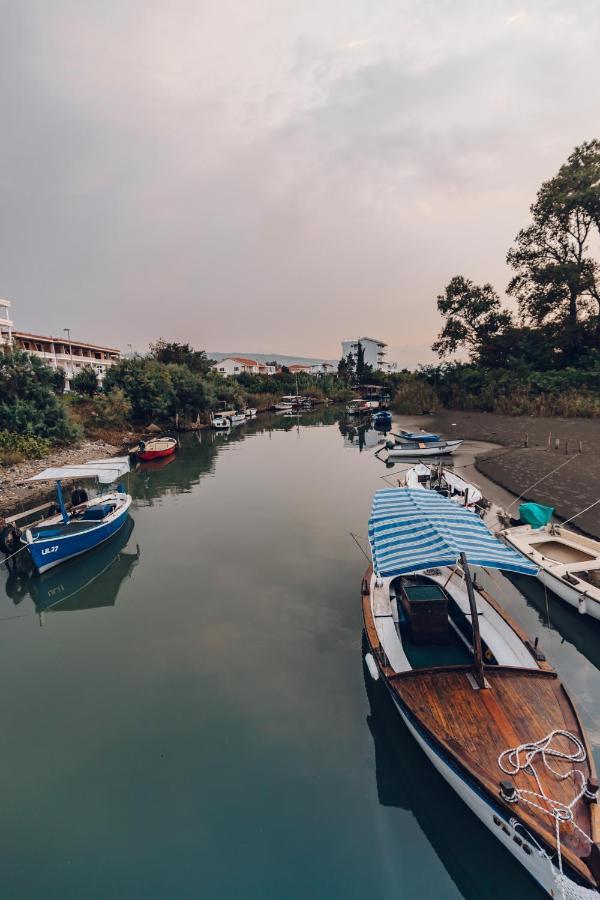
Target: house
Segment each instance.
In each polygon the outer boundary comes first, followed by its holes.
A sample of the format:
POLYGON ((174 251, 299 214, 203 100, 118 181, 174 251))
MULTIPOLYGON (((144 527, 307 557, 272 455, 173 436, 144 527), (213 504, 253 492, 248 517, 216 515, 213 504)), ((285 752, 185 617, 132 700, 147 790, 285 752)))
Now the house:
POLYGON ((385 359, 387 344, 380 340, 364 336, 353 340, 346 340, 342 341, 342 357, 345 358, 351 353, 355 360, 357 356, 359 342, 361 346, 364 354, 364 362, 369 365, 375 370, 389 371, 393 368, 385 359))
POLYGON ((69 338, 58 338, 12 330, 12 346, 43 359, 51 368, 64 370, 65 375, 66 389, 69 389, 71 379, 84 367, 92 367, 95 371, 100 385, 108 369, 122 358, 119 349, 83 342, 69 338))
POLYGON ((226 357, 213 365, 213 370, 226 377, 239 375, 244 373, 253 374, 259 374, 259 365, 257 361, 243 357, 226 357))
POLYGON ((304 373, 311 373, 311 366, 309 365, 291 364, 288 368, 289 372, 293 375, 304 373))
POLYGON ((323 363, 312 364, 310 367, 310 373, 313 375, 320 375, 331 374, 336 372, 337 368, 334 364, 327 362, 321 362, 323 363))

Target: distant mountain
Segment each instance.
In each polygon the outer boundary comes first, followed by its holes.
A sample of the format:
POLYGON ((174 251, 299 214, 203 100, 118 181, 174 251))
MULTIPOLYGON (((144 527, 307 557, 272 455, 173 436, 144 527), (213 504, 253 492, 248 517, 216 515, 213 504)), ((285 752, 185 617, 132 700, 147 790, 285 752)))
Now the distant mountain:
POLYGON ((338 360, 318 358, 312 358, 288 355, 283 355, 278 353, 264 354, 249 352, 229 352, 207 351, 207 356, 212 359, 219 361, 227 357, 243 357, 251 359, 261 363, 264 363, 276 360, 279 365, 289 366, 294 364, 301 365, 309 365, 327 362, 337 365, 338 360))

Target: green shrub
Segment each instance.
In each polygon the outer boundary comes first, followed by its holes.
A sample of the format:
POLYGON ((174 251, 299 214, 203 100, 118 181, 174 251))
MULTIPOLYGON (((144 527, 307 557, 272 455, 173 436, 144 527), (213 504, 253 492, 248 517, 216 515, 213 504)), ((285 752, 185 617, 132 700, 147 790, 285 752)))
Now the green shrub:
POLYGON ((96 372, 91 365, 85 365, 72 379, 70 385, 72 390, 79 394, 93 396, 96 392, 98 388, 98 377, 96 372))
POLYGON ((0 430, 0 461, 4 464, 10 464, 18 461, 24 458, 33 458, 38 459, 48 454, 51 448, 51 444, 49 440, 31 435, 24 435, 4 430, 0 430))

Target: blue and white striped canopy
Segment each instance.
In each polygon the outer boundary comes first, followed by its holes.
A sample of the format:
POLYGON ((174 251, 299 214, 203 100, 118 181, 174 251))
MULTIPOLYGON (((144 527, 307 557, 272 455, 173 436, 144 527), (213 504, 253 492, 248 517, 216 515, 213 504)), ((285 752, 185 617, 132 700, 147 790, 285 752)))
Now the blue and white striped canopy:
POLYGON ((504 545, 488 529, 479 516, 431 490, 400 488, 378 490, 374 496, 369 527, 369 538, 375 571, 384 578, 421 571, 429 568, 456 564, 461 552, 465 553, 468 562, 473 565, 532 575, 537 573, 537 567, 516 551, 504 545))

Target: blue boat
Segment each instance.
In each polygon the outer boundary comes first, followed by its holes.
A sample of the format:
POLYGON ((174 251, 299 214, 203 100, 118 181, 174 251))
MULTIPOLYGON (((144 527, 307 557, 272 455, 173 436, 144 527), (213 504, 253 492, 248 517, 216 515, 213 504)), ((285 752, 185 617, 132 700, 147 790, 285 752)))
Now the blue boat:
POLYGON ((438 434, 425 432, 426 431, 412 432, 404 429, 400 429, 400 433, 396 436, 399 443, 408 442, 434 443, 441 442, 443 439, 438 434))
POLYGON ((77 481, 94 478, 101 484, 110 484, 129 471, 129 459, 125 457, 108 460, 99 460, 81 465, 47 469, 30 479, 34 481, 56 481, 57 501, 60 512, 56 515, 30 526, 21 537, 21 542, 27 546, 36 569, 40 574, 66 561, 93 549, 113 537, 125 525, 132 499, 120 484, 115 491, 101 494, 89 501, 85 492, 80 493, 79 499, 74 495, 74 506, 68 512, 63 496, 62 479, 73 479, 77 481))

